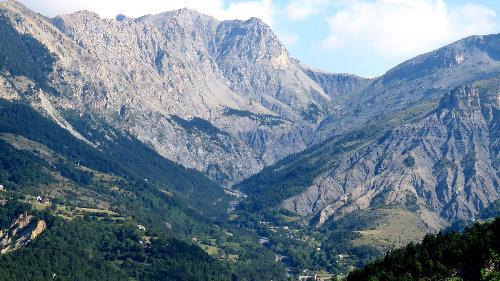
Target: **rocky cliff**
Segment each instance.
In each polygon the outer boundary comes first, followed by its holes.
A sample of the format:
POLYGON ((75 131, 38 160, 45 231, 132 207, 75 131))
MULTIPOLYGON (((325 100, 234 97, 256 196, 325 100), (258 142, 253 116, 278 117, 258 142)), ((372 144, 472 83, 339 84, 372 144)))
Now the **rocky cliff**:
POLYGON ((15 251, 29 243, 34 240, 42 233, 46 230, 47 226, 44 220, 36 220, 32 215, 23 214, 13 221, 10 227, 0 230, 0 254, 4 254, 9 253, 15 251))
POLYGON ((317 214, 319 224, 324 223, 327 219, 340 217, 349 212, 375 207, 396 205, 411 206, 431 228, 437 230, 448 221, 473 218, 477 216, 478 212, 500 198, 498 160, 499 145, 498 140, 500 133, 498 125, 500 110, 499 98, 500 84, 499 79, 494 79, 461 86, 445 94, 436 108, 421 115, 417 118, 408 120, 370 141, 327 162, 333 165, 317 176, 311 186, 305 191, 284 201, 281 205, 303 215, 317 214))
POLYGON ((134 135, 164 156, 181 164, 204 172, 220 183, 229 185, 259 171, 263 167, 288 155, 305 149, 312 140, 317 124, 329 114, 332 98, 303 71, 299 62, 293 59, 266 24, 255 18, 244 21, 218 21, 211 17, 185 9, 133 19, 121 15, 115 20, 102 19, 96 14, 84 11, 49 19, 30 11, 17 2, 7 1, 0 6, 2 24, 8 32, 2 33, 2 39, 10 37, 29 47, 23 40, 37 47, 39 53, 26 57, 23 50, 11 54, 3 66, 2 81, 11 91, 2 94, 7 98, 18 97, 44 110, 50 105, 52 111, 63 117, 68 114, 90 114, 95 118, 134 135), (30 68, 22 68, 16 73, 12 67, 30 64, 42 65, 30 68))

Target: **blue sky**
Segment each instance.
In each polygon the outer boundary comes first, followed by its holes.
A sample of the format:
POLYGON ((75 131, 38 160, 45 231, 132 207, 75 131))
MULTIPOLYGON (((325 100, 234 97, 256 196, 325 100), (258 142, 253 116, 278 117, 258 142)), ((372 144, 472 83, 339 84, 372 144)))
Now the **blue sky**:
MULTIPOLYGON (((392 67, 419 54, 430 51, 469 35, 496 33, 500 33, 500 1, 464 1, 420 1, 416 0, 404 1, 400 0, 384 1, 313 1, 301 1, 305 6, 315 2, 319 8, 309 13, 303 6, 293 17, 293 10, 280 9, 274 28, 283 38, 291 38, 287 45, 291 53, 305 63, 315 67, 333 72, 346 72, 371 77, 380 75, 392 67)), ((282 0, 274 4, 284 7, 290 7, 290 1, 282 0)))
POLYGON ((480 34, 500 33, 500 0, 325 0, 119 0, 19 0, 24 4, 36 11, 48 16, 71 12, 82 9, 94 11, 104 17, 113 18, 118 12, 134 17, 149 13, 156 13, 184 7, 192 8, 220 19, 246 19, 252 16, 259 17, 269 24, 288 48, 292 56, 313 67, 332 72, 345 72, 371 77, 380 75, 398 63, 422 53, 430 51, 469 35, 480 34))

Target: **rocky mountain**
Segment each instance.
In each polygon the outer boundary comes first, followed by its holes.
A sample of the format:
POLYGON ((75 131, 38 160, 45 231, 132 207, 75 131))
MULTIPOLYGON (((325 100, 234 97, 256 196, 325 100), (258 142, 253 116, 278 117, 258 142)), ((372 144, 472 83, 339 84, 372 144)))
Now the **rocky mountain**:
POLYGON ((383 120, 378 120, 376 126, 369 127, 342 138, 335 138, 294 157, 289 158, 242 183, 242 190, 257 198, 265 198, 278 191, 278 201, 260 201, 256 206, 266 206, 279 205, 304 216, 315 216, 316 222, 321 225, 330 218, 336 219, 355 211, 394 205, 409 207, 416 212, 431 230, 438 230, 452 220, 476 218, 477 214, 500 197, 499 182, 498 142, 499 98, 500 80, 496 78, 460 86, 444 94, 439 103, 421 103, 383 120), (276 178, 279 185, 269 178, 276 178), (263 185, 268 180, 269 186, 263 185))
MULTIPOLYGON (((1 195, 1 247, 30 248, 24 233, 19 243, 9 240, 16 218, 43 218, 51 240, 70 239, 53 228, 106 229, 112 242, 131 251, 135 264, 129 267, 130 258, 100 244, 99 231, 83 235, 93 242, 93 252, 110 254, 109 267, 121 264, 116 276, 132 276, 151 263, 177 261, 176 257, 149 250, 148 242, 164 248, 176 243, 156 243, 153 235, 165 236, 183 247, 184 261, 191 266, 203 260, 222 267, 208 275, 256 280, 285 279, 284 270, 299 272, 312 267, 339 272, 364 264, 383 250, 421 238, 426 232, 439 230, 456 220, 472 220, 500 198, 499 149, 500 34, 472 36, 400 64, 380 77, 369 79, 349 74, 326 73, 295 61, 269 27, 259 19, 220 21, 187 8, 133 19, 121 14, 114 19, 104 19, 87 10, 48 19, 11 0, 0 2, 0 182, 8 190, 1 195), (52 205, 44 207, 30 205, 37 193, 53 199, 52 205), (200 248, 218 260, 206 258, 200 248), (138 223, 144 233, 134 234, 138 223), (81 219, 77 224, 59 221, 81 219), (16 209, 19 203, 28 209, 16 209)), ((85 268, 93 269, 95 260, 84 260, 85 268)), ((156 274, 159 268, 149 268, 148 274, 156 274)), ((43 251, 43 243, 32 248, 43 251)))
POLYGON ((479 211, 499 198, 498 148, 498 124, 499 112, 498 95, 500 88, 500 80, 495 80, 459 87, 445 95, 437 108, 420 119, 398 126, 376 139, 349 153, 341 155, 342 159, 334 167, 322 173, 306 191, 283 202, 283 206, 302 214, 319 214, 319 224, 331 217, 336 217, 354 210, 368 208, 376 203, 385 205, 414 203, 418 208, 423 220, 434 229, 440 229, 442 224, 438 223, 442 218, 448 221, 476 217, 479 211))
POLYGON ((500 36, 496 34, 489 35, 468 37, 431 52, 421 55, 400 64, 383 75, 372 80, 367 87, 351 92, 343 105, 344 111, 324 120, 321 128, 329 130, 337 131, 336 135, 343 133, 354 127, 364 126, 369 120, 402 110, 414 103, 423 102, 431 100, 439 100, 443 93, 464 84, 500 76, 499 44, 500 36))
MULTIPOLYGON (((238 187, 250 197, 244 206, 254 210, 278 206, 292 211, 320 225, 331 219, 338 219, 349 213, 388 206, 405 206, 417 214, 430 231, 437 230, 456 219, 470 219, 476 217, 480 211, 499 198, 498 146, 499 82, 500 72, 499 48, 499 35, 469 37, 437 50, 405 62, 372 81, 351 79, 349 97, 342 105, 344 111, 337 111, 321 123, 320 130, 326 128, 333 133, 333 137, 303 152, 285 159, 243 182, 238 187)), ((326 82, 336 81, 333 74, 330 79, 309 71, 311 77, 330 92, 337 91, 326 82)))
POLYGON ((49 19, 34 13, 17 2, 8 1, 1 3, 2 39, 19 35, 30 42, 22 42, 24 49, 13 50, 6 45, 3 50, 2 83, 11 90, 2 91, 4 97, 21 99, 59 118, 62 123, 68 113, 91 115, 102 120, 113 127, 130 133, 166 157, 187 167, 199 169, 223 185, 230 185, 293 153, 303 150, 312 142, 317 124, 330 113, 332 97, 306 73, 299 62, 294 60, 267 25, 255 18, 244 21, 218 21, 211 17, 185 9, 133 19, 121 15, 115 20, 102 19, 96 14, 84 11, 49 19), (38 53, 28 53, 36 45, 38 53))

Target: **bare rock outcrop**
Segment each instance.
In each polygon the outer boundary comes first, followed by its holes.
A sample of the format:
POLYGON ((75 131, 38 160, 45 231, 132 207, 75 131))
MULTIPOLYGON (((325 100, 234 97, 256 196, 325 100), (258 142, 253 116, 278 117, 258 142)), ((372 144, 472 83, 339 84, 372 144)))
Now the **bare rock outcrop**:
POLYGON ((44 220, 37 220, 31 215, 23 214, 16 218, 13 222, 8 228, 0 230, 0 253, 3 254, 9 253, 17 250, 34 240, 46 230, 47 226, 44 220))

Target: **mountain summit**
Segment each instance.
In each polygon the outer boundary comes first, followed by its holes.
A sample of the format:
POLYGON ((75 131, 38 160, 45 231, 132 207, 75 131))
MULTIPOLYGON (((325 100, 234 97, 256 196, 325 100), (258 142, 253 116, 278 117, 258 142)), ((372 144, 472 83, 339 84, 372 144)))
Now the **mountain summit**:
MULTIPOLYGON (((255 18, 244 21, 218 21, 211 17, 185 9, 132 19, 122 15, 118 20, 103 19, 94 13, 83 11, 48 19, 30 11, 17 2, 7 1, 1 5, 2 25, 8 27, 11 34, 18 33, 39 43, 41 53, 50 63, 50 68, 40 70, 31 82, 35 88, 42 88, 37 97, 30 95, 30 102, 35 103, 43 97, 62 118, 69 112, 88 115, 132 134, 167 158, 204 172, 219 183, 229 185, 259 171, 264 167, 290 154, 304 149, 313 141, 316 126, 329 112, 331 97, 304 72, 299 62, 291 58, 288 52, 266 24, 255 18)), ((23 65, 26 58, 19 54, 13 54, 8 57, 17 65, 23 65)), ((15 88, 20 87, 10 74, 4 73, 3 79, 15 88)), ((21 91, 18 96, 26 101, 28 96, 21 91)))

